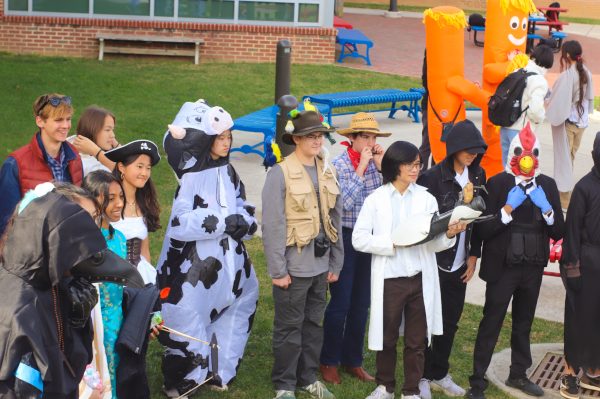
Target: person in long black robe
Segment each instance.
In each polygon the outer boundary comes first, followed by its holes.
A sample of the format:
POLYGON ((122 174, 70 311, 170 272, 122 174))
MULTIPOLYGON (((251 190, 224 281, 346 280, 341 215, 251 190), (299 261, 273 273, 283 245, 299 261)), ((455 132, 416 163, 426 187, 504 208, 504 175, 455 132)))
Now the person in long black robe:
MULTIPOLYGON (((566 234, 564 238, 561 262, 561 274, 566 290, 566 297, 564 327, 564 349, 567 366, 567 374, 575 375, 580 368, 594 374, 600 367, 600 346, 597 341, 600 328, 600 291, 597 287, 600 283, 600 131, 595 138, 592 153, 594 164, 591 171, 576 184, 573 191, 566 218, 566 234)), ((588 377, 584 376, 582 380, 583 384, 588 377)))
MULTIPOLYGON (((78 385, 83 376, 85 368, 92 358, 92 342, 93 334, 89 317, 91 309, 97 301, 97 295, 93 296, 89 287, 95 290, 88 280, 93 281, 94 270, 85 277, 75 275, 85 267, 105 271, 110 268, 113 282, 120 277, 119 270, 127 269, 130 276, 135 274, 137 286, 144 286, 141 278, 135 269, 108 251, 104 238, 90 214, 80 206, 63 195, 54 192, 50 192, 32 201, 14 218, 12 223, 6 230, 0 250, 0 290, 2 297, 0 304, 0 398, 37 398, 41 394, 44 399, 78 398, 78 385)), ((127 282, 125 277, 120 283, 127 282)))

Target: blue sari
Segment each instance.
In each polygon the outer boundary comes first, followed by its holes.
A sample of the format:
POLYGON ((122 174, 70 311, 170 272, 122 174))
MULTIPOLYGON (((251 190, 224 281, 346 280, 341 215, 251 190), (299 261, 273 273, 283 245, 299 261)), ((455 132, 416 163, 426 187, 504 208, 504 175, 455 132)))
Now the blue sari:
MULTIPOLYGON (((123 286, 118 284, 108 282, 99 284, 100 289, 99 298, 103 323, 104 343, 111 383, 112 391, 112 397, 116 399, 116 372, 119 361, 119 357, 115 350, 115 347, 121 327, 123 319, 122 303, 123 299, 123 286)), ((123 234, 115 229, 111 238, 108 229, 101 228, 102 233, 106 240, 108 248, 121 257, 126 259, 126 240, 123 234)))

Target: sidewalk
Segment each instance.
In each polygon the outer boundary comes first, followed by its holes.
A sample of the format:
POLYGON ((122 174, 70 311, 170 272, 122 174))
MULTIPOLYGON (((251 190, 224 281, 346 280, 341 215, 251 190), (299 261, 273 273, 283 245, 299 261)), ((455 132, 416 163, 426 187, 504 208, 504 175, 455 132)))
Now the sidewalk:
MULTIPOLYGON (((422 21, 422 13, 410 12, 400 12, 401 18, 387 18, 383 16, 385 11, 380 10, 353 8, 344 8, 345 13, 343 18, 365 33, 374 43, 371 53, 372 66, 366 66, 362 60, 346 58, 343 63, 337 65, 354 68, 420 78, 422 69, 423 54, 425 46, 425 30, 422 21)), ((565 31, 570 36, 565 40, 577 40, 581 43, 586 66, 592 71, 596 94, 600 96, 600 58, 592 55, 600 53, 600 25, 569 24, 565 26, 565 31)), ((465 30, 465 77, 476 82, 481 82, 483 55, 483 49, 474 45, 472 35, 465 30)), ((560 53, 556 53, 554 66, 546 75, 551 86, 560 72, 560 53)), ((541 34, 545 35, 548 31, 540 30, 541 34)))

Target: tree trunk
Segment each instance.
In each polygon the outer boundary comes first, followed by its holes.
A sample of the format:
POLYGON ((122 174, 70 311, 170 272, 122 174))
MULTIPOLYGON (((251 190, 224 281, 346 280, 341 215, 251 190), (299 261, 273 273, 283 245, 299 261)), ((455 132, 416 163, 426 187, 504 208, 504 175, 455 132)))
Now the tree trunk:
POLYGON ((335 5, 334 14, 339 17, 343 17, 344 0, 335 0, 335 5))

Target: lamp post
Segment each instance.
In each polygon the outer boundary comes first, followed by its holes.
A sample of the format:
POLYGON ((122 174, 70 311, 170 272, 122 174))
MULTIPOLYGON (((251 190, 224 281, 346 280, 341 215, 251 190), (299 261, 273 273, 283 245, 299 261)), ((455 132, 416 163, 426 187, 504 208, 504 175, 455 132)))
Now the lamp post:
POLYGON ((397 4, 397 0, 390 0, 390 4, 389 9, 390 12, 397 12, 398 10, 397 4))
POLYGON ((288 155, 294 150, 294 146, 288 145, 282 142, 282 138, 287 120, 288 112, 295 108, 298 103, 295 97, 290 95, 291 67, 291 61, 292 47, 289 40, 283 39, 277 43, 276 65, 275 88, 275 97, 274 101, 279 107, 276 120, 276 135, 275 140, 280 148, 282 156, 288 155))

